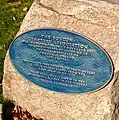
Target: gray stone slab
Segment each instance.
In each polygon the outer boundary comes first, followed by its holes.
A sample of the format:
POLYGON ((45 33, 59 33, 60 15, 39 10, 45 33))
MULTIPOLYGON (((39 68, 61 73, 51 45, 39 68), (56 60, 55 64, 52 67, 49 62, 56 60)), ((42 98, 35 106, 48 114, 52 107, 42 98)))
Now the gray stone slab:
POLYGON ((107 2, 103 1, 77 0, 74 1, 70 0, 42 0, 40 1, 36 0, 31 7, 24 20, 22 24, 19 32, 17 35, 29 30, 34 29, 45 27, 61 28, 66 30, 70 30, 84 35, 88 37, 93 40, 104 48, 108 53, 111 57, 112 61, 113 61, 115 70, 113 79, 107 86, 100 90, 96 92, 84 94, 67 94, 54 92, 37 86, 29 82, 25 79, 19 74, 17 72, 12 65, 9 58, 9 54, 6 55, 4 67, 3 93, 5 97, 12 100, 17 104, 25 108, 30 112, 37 118, 41 117, 45 120, 119 120, 118 110, 119 111, 118 107, 119 105, 118 101, 119 95, 118 96, 119 80, 118 78, 119 74, 119 40, 118 42, 119 36, 119 8, 118 4, 111 4, 107 2))
POLYGON ((103 0, 106 1, 109 3, 114 4, 119 4, 119 0, 103 0))
POLYGON ((97 2, 102 1, 112 4, 119 4, 119 0, 93 0, 91 1, 96 1, 97 2))
POLYGON ((0 120, 2 120, 2 115, 1 117, 2 111, 2 104, 0 104, 0 120))

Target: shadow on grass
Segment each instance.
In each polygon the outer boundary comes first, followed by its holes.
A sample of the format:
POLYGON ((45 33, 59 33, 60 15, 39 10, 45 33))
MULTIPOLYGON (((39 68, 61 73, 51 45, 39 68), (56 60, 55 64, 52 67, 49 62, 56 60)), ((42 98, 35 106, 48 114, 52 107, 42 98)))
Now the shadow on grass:
POLYGON ((33 116, 25 109, 24 109, 17 105, 15 106, 13 102, 9 100, 4 100, 2 108, 2 120, 44 120, 41 118, 38 119, 33 116))
POLYGON ((3 111, 2 116, 2 120, 13 120, 13 116, 12 112, 15 106, 12 101, 8 100, 4 100, 2 108, 2 113, 3 111))

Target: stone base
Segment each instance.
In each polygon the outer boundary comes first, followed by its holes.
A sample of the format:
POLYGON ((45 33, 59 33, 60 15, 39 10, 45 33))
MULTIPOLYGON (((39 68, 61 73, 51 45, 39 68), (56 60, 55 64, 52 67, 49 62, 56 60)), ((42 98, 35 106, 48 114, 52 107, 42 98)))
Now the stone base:
POLYGON ((25 108, 37 118, 42 118, 45 120, 119 120, 119 103, 118 101, 119 97, 118 93, 119 87, 119 45, 119 6, 116 4, 111 4, 103 1, 89 0, 74 0, 76 1, 68 0, 36 0, 31 7, 24 20, 19 31, 18 35, 24 32, 29 30, 34 29, 45 27, 59 28, 76 32, 84 35, 90 38, 100 45, 108 52, 111 57, 114 64, 115 71, 114 72, 114 76, 111 82, 107 86, 100 90, 96 92, 89 93, 83 94, 69 94, 59 93, 42 88, 30 82, 25 79, 19 74, 17 72, 12 65, 9 56, 8 52, 5 59, 4 67, 4 71, 3 88, 4 97, 14 101, 16 104, 21 106, 25 108))

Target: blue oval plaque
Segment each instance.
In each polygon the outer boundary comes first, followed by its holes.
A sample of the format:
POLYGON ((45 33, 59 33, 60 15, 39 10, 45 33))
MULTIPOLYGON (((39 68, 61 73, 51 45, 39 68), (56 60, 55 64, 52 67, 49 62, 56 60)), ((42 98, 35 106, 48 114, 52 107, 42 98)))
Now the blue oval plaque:
POLYGON ((100 46, 84 37, 75 33, 74 33, 67 31, 55 29, 39 29, 37 30, 33 30, 25 33, 16 38, 12 43, 10 47, 10 55, 11 61, 14 66, 21 75, 26 78, 30 81, 40 86, 54 91, 68 93, 82 93, 92 91, 94 91, 100 88, 101 88, 108 83, 112 76, 113 72, 113 66, 111 61, 108 55, 107 54, 100 46))

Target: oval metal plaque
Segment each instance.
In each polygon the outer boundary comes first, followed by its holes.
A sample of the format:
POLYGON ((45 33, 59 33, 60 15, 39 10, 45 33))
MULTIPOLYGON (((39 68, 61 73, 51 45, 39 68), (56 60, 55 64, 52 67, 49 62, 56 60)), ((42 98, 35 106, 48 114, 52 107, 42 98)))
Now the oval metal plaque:
POLYGON ((108 83, 112 76, 113 72, 113 66, 111 61, 109 57, 106 53, 100 46, 84 37, 78 34, 67 31, 55 29, 40 29, 36 30, 33 30, 25 33, 16 38, 12 43, 10 47, 10 52, 9 50, 11 61, 14 66, 21 75, 30 81, 40 86, 54 91, 68 93, 82 93, 87 92, 94 91, 103 87, 108 83))

